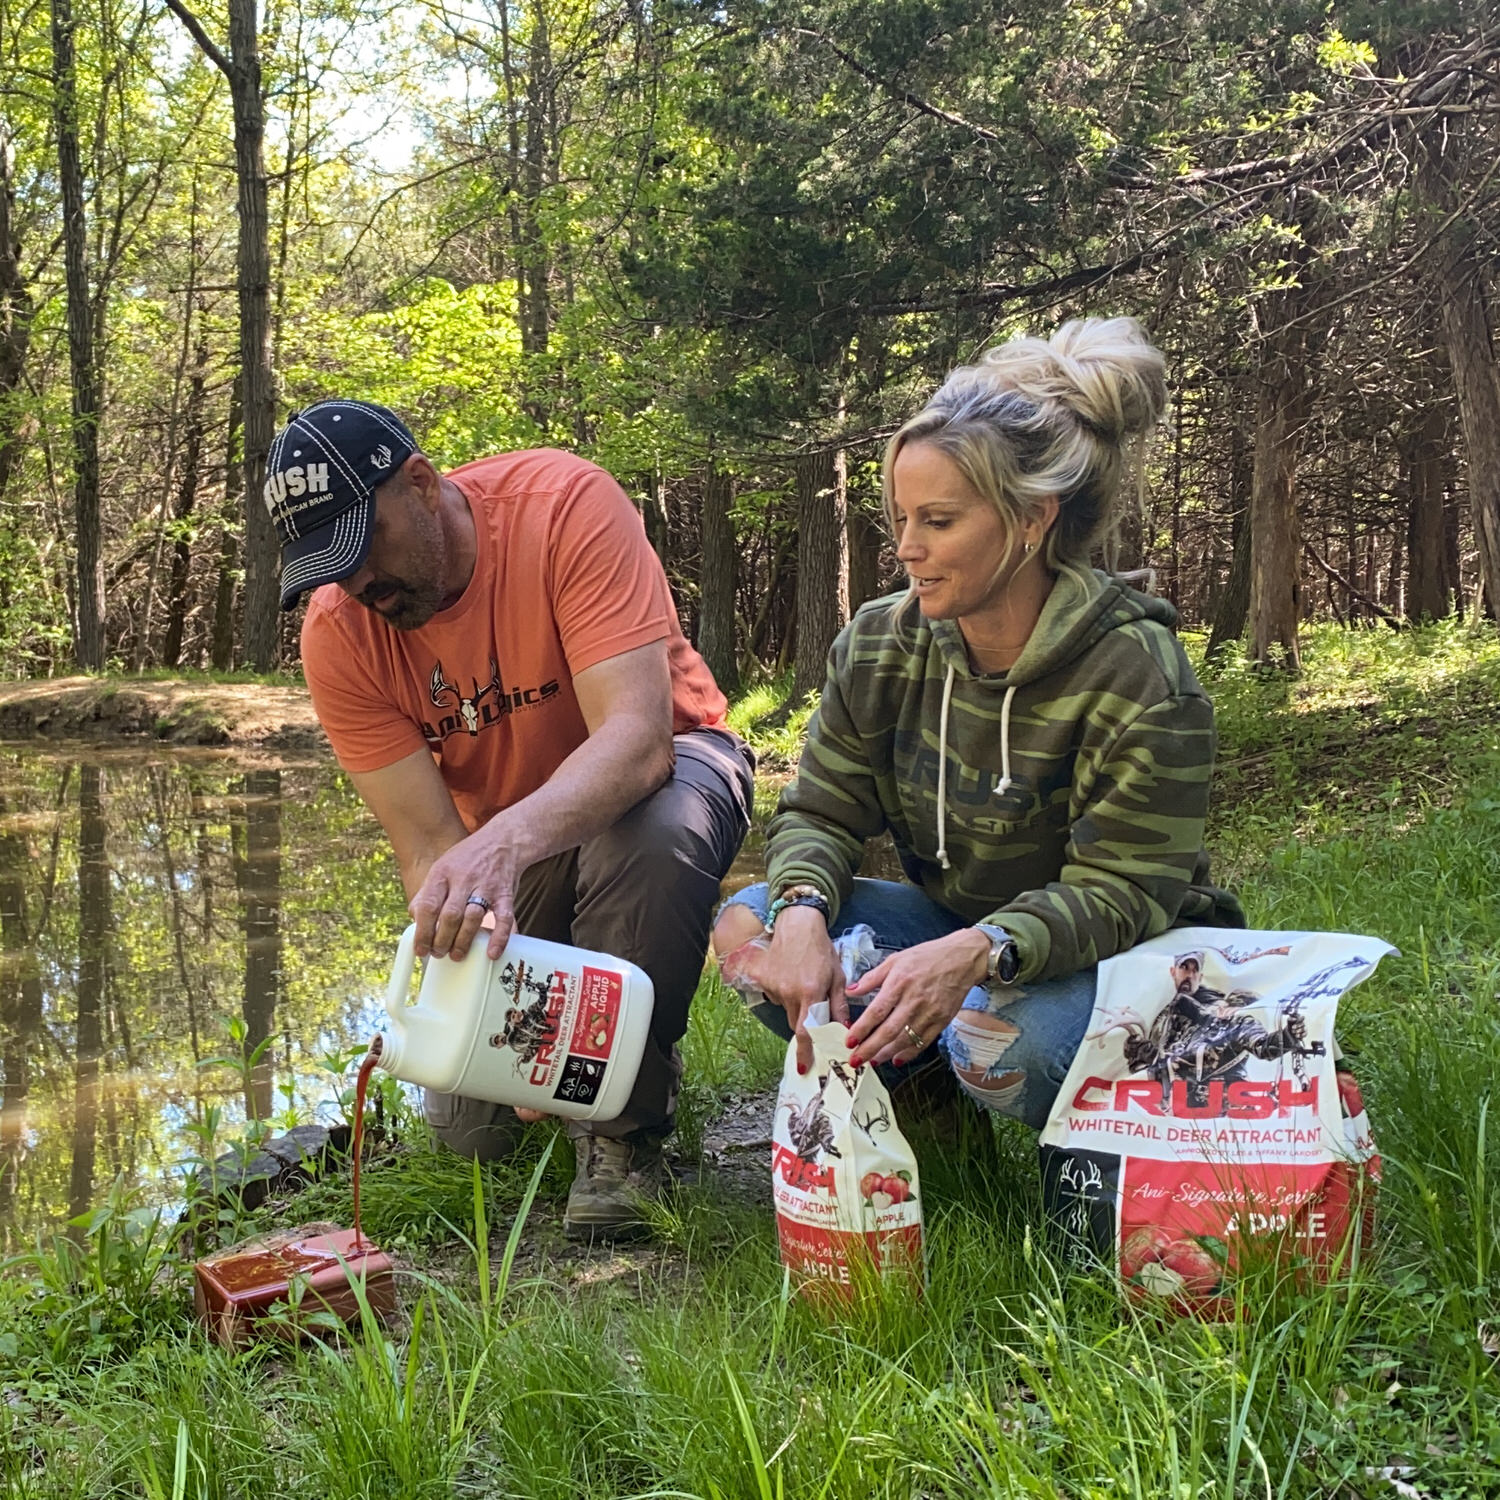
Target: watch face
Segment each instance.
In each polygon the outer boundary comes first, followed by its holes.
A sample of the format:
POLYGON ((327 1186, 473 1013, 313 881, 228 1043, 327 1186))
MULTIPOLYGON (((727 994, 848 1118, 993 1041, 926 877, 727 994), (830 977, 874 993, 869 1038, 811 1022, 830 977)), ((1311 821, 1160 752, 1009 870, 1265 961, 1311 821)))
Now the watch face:
POLYGON ((1002 983, 1009 984, 1014 982, 1019 972, 1020 962, 1018 948, 1013 939, 1007 939, 1001 949, 996 968, 997 976, 1002 983))

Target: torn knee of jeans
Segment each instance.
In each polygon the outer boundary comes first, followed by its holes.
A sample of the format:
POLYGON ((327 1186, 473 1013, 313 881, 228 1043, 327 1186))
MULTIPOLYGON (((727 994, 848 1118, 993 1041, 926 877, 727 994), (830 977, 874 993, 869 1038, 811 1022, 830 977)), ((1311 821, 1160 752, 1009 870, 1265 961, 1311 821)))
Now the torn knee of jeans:
POLYGON ((956 1069, 977 1069, 982 1071, 992 1067, 1020 1036, 1020 1030, 1015 1024, 986 1012, 974 1011, 959 1011, 947 1029, 947 1048, 956 1069))
POLYGON ((992 1033, 997 1038, 1003 1038, 1006 1046, 1020 1034, 1019 1028, 1012 1022, 985 1011, 961 1011, 958 1018, 965 1026, 992 1033))
POLYGON ((969 1096, 986 1108, 994 1110, 1007 1110, 1016 1103, 1025 1085, 1027 1074, 1021 1070, 1010 1070, 996 1074, 988 1071, 978 1076, 955 1070, 961 1086, 969 1096))
POLYGON ((1026 1077, 1025 1070, 1003 1069, 1000 1061, 1020 1036, 1020 1030, 1014 1023, 984 1012, 961 1011, 950 1025, 944 1037, 945 1047, 952 1070, 966 1092, 989 1108, 1007 1108, 1018 1097, 1026 1077))

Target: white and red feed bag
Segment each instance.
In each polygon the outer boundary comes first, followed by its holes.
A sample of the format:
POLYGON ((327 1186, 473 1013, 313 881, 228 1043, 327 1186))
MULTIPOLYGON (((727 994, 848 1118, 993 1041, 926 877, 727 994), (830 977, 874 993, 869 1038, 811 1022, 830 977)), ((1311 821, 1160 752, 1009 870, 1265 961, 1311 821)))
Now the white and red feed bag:
POLYGON ((778 1096, 772 1144, 773 1195, 781 1254, 797 1289, 809 1295, 852 1297, 869 1276, 901 1275, 920 1289, 923 1283, 923 1227, 917 1160, 897 1121, 887 1088, 871 1066, 850 1067, 846 1026, 829 1020, 827 1004, 813 1007, 807 1020, 814 1061, 806 1075, 798 1072, 795 1041, 789 1044, 778 1096))
POLYGON ((1339 1000, 1395 949, 1379 939, 1344 934, 1184 928, 1170 932, 1100 964, 1094 1015, 1040 1138, 1041 1167, 1046 1210, 1076 1248, 1085 1248, 1115 1269, 1134 1295, 1184 1309, 1223 1314, 1233 1305, 1227 1282, 1236 1268, 1270 1257, 1325 1271, 1345 1256, 1355 1229, 1368 1240, 1379 1161, 1354 1076, 1340 1063, 1333 1032, 1339 1000))

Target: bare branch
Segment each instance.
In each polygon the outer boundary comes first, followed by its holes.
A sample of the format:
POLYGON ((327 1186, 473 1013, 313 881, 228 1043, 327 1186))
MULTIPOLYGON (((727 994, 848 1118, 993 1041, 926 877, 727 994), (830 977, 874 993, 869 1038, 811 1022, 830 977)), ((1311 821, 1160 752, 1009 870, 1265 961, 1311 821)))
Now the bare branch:
POLYGON ((980 139, 995 144, 1003 144, 1001 135, 941 108, 913 93, 900 89, 866 67, 825 34, 811 29, 798 27, 792 29, 794 34, 814 39, 828 48, 850 69, 868 82, 919 112, 945 123, 968 131, 980 139))
POLYGON ((1352 598, 1372 611, 1393 628, 1400 629, 1405 628, 1405 622, 1358 588, 1323 558, 1311 541, 1304 540, 1304 549, 1321 570, 1333 581, 1339 584, 1352 598))
POLYGON ((179 0, 165 0, 168 6, 180 19, 202 51, 227 78, 231 77, 232 67, 230 60, 210 37, 197 17, 179 0))

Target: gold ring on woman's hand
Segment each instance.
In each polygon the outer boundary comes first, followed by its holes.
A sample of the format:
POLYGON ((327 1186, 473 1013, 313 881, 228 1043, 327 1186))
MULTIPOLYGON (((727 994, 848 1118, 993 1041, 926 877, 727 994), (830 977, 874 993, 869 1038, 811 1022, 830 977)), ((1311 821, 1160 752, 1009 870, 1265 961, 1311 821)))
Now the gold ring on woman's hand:
POLYGON ((920 1051, 924 1048, 926 1044, 922 1036, 909 1025, 904 1025, 903 1028, 906 1034, 910 1039, 917 1050, 920 1051))

